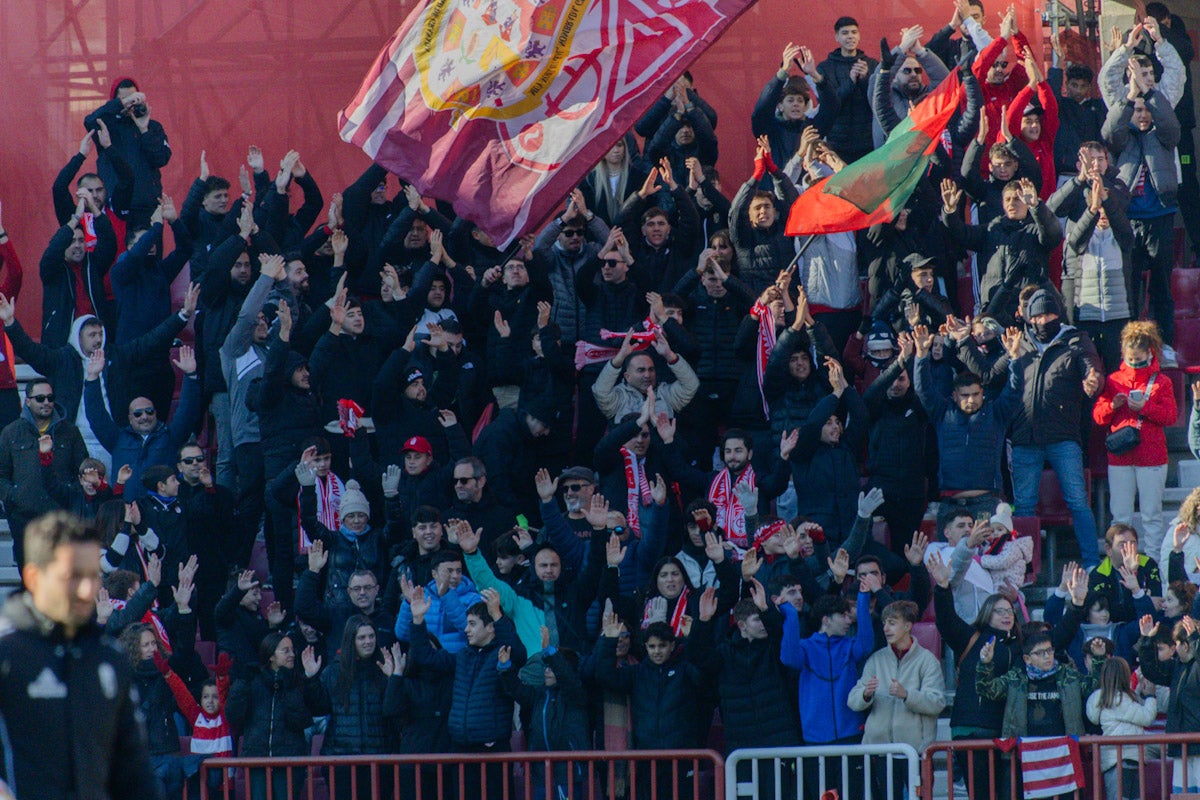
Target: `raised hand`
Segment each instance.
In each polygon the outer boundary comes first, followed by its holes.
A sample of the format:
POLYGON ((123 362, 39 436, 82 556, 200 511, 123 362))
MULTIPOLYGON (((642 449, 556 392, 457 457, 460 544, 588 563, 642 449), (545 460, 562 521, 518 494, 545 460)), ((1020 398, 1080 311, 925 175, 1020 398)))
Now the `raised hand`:
POLYGON ((151 555, 147 561, 145 569, 146 580, 157 587, 160 586, 162 578, 162 566, 160 558, 156 555, 151 555))
POLYGON ((544 468, 540 468, 535 475, 535 487, 540 498, 543 502, 548 503, 552 501, 557 491, 558 483, 557 479, 552 479, 548 471, 544 468))
POLYGON ((458 543, 464 554, 471 555, 477 551, 482 537, 482 529, 472 529, 470 523, 462 520, 458 530, 458 543))
POLYGON ((609 504, 606 498, 599 492, 595 492, 591 500, 585 510, 585 518, 594 530, 601 530, 607 528, 607 519, 609 511, 609 504))
POLYGON ((432 605, 431 600, 426 596, 424 587, 420 585, 412 586, 411 593, 411 598, 408 600, 414 623, 417 624, 423 623, 425 617, 432 605))
POLYGON ((616 613, 614 612, 611 598, 605 601, 604 610, 602 616, 602 634, 607 638, 618 638, 624 627, 616 613))
POLYGON ((844 370, 841 364, 834 358, 827 356, 824 363, 828 374, 828 380, 834 395, 840 397, 848 387, 849 385, 845 377, 844 370))
POLYGON ((918 325, 913 330, 912 335, 917 358, 925 358, 930 352, 934 343, 934 335, 926 325, 918 325))
POLYGON ((839 548, 834 558, 827 558, 828 567, 833 577, 835 585, 841 585, 844 581, 849 570, 850 560, 848 552, 844 548, 839 548))
POLYGON ((782 53, 782 57, 780 69, 781 72, 788 72, 794 60, 798 59, 801 52, 801 47, 791 42, 789 42, 785 47, 782 53))
POLYGON ((93 147, 93 141, 94 131, 88 131, 81 140, 78 149, 79 154, 85 158, 89 156, 93 147))
POLYGON ((1031 208, 1036 207, 1039 201, 1038 191, 1036 187, 1030 179, 1022 177, 1019 181, 1022 201, 1031 208))
POLYGON ((1173 552, 1181 553, 1187 540, 1191 537, 1192 533, 1190 526, 1186 523, 1181 522, 1174 527, 1172 535, 1173 552))
POLYGON ((857 504, 858 517, 870 519, 873 516, 875 511, 885 502, 884 494, 881 488, 877 487, 873 487, 867 491, 859 493, 857 504))
POLYGON ((930 556, 927 562, 927 568, 934 583, 943 588, 949 588, 952 574, 950 568, 943 560, 940 553, 935 551, 930 556))
MULTIPOLYGON (((209 178, 210 174, 209 166, 206 159, 206 151, 202 150, 200 155, 199 168, 199 178, 201 181, 205 181, 209 178)), ((126 98, 127 101, 130 98, 126 98)))
POLYGON ((253 189, 253 185, 250 174, 245 164, 239 165, 239 185, 244 196, 251 196, 253 189))
POLYGON ((620 567, 626 557, 627 548, 623 547, 620 538, 614 535, 610 537, 606 543, 606 565, 609 567, 620 567))
POLYGON ((748 581, 754 577, 761 565, 757 549, 750 547, 745 553, 741 562, 741 572, 743 581, 748 581))
POLYGON ((1011 360, 1015 360, 1020 357, 1023 344, 1023 337, 1019 328, 1013 327, 1009 327, 1001 335, 1001 341, 1006 352, 1011 360))
POLYGON ((1122 583, 1131 593, 1135 593, 1141 590, 1141 587, 1137 570, 1132 570, 1124 565, 1118 566, 1118 572, 1122 583))
POLYGON ((979 662, 985 664, 990 664, 994 658, 995 642, 995 638, 993 635, 981 648, 979 654, 979 662))
POLYGON ((42 454, 48 454, 52 452, 53 448, 53 438, 48 434, 44 434, 38 437, 38 451, 42 454))
POLYGON ((267 608, 267 620, 270 627, 277 627, 284 621, 285 615, 281 603, 277 601, 270 604, 267 608))
POLYGON ((103 349, 96 349, 88 358, 85 368, 85 379, 89 381, 97 379, 103 372, 106 365, 106 361, 103 349))
MULTIPOLYGON (((943 211, 948 215, 956 213, 962 196, 962 191, 955 182, 950 178, 944 178, 941 183, 941 195, 943 203, 943 211)), ((985 118, 982 114, 981 120, 985 118)))
MULTIPOLYGON (((117 484, 124 485, 132 477, 133 473, 132 467, 128 464, 124 464, 118 471, 116 480, 117 484)), ((140 510, 134 512, 138 515, 137 523, 140 523, 140 510)), ((134 510, 139 508, 133 503, 134 510)))
POLYGON ((667 485, 661 474, 655 474, 655 481, 650 485, 652 499, 655 505, 660 506, 665 505, 667 498, 667 485))
POLYGON ((699 602, 699 616, 702 621, 707 621, 712 619, 718 608, 718 600, 716 591, 714 587, 708 586, 701 595, 699 602))
POLYGON ((1127 541, 1122 543, 1121 550, 1121 560, 1126 568, 1135 572, 1139 569, 1139 556, 1136 542, 1132 541, 1127 541))
POLYGON ((480 592, 481 597, 487 606, 489 614, 493 621, 498 621, 503 615, 501 605, 501 599, 499 593, 494 589, 487 588, 480 592))
POLYGON ((714 532, 710 531, 705 533, 704 539, 705 543, 705 555, 715 564, 719 564, 723 562, 725 558, 725 550, 723 541, 714 532))
POLYGON ((1081 568, 1076 568, 1068 583, 1068 591, 1075 606, 1083 606, 1085 602, 1088 590, 1088 576, 1086 571, 1081 568))
POLYGON ((0 320, 6 327, 12 325, 15 320, 15 307, 6 295, 0 294, 0 320))
POLYGON ((308 571, 318 574, 323 570, 328 562, 329 557, 329 553, 325 551, 324 545, 322 540, 318 539, 311 546, 307 555, 308 571))
POLYGON ((749 588, 751 596, 757 608, 761 611, 767 610, 767 601, 766 592, 761 582, 752 577, 749 582, 749 588))
POLYGON ((918 566, 922 563, 925 552, 928 546, 928 539, 924 532, 919 530, 914 533, 911 545, 904 545, 904 553, 906 558, 913 567, 918 566))
POLYGON ((186 375, 190 375, 196 372, 197 366, 194 349, 186 345, 179 347, 179 357, 176 359, 172 359, 172 364, 186 375))
POLYGON ((249 145, 246 162, 253 172, 257 173, 265 170, 263 154, 260 148, 255 145, 249 145))
POLYGON ((301 660, 306 678, 310 679, 314 677, 320 672, 322 665, 322 658, 317 656, 313 647, 309 645, 302 651, 301 660))

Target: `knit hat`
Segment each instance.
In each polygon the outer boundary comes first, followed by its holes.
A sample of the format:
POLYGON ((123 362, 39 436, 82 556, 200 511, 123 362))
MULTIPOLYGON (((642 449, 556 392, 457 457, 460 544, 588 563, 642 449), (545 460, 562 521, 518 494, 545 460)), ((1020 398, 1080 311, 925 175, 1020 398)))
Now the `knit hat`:
POLYGON ((1052 313, 1062 317, 1064 312, 1055 294, 1045 289, 1039 289, 1031 295, 1026 305, 1025 316, 1027 320, 1042 314, 1052 313))
POLYGON ((767 524, 759 529, 754 535, 753 544, 754 548, 760 548, 770 539, 783 530, 786 526, 786 520, 780 519, 767 524))
POLYGON ((552 426, 560 420, 561 410, 554 401, 553 397, 544 392, 527 397, 522 396, 519 406, 520 410, 547 426, 552 426))
POLYGON ((418 368, 412 368, 405 373, 403 381, 402 389, 407 387, 420 379, 424 377, 423 372, 418 368))
POLYGON ((1009 532, 1013 531, 1013 507, 1007 503, 1002 502, 998 504, 995 514, 991 516, 989 523, 993 525, 999 525, 1009 532))
POLYGON ((367 499, 362 491, 359 483, 353 479, 346 482, 345 487, 340 500, 339 515, 342 519, 352 513, 358 512, 370 515, 370 507, 367 499))
POLYGON ((1035 99, 1026 105, 1022 112, 1022 116, 1044 116, 1044 110, 1041 104, 1035 99))
POLYGON ((872 323, 869 333, 866 338, 866 351, 869 353, 873 351, 890 350, 896 350, 896 341, 894 333, 890 326, 879 319, 872 323))
POLYGON ((430 443, 426 438, 419 436, 414 436, 406 440, 401 448, 401 453, 411 451, 428 455, 433 455, 433 450, 430 443))

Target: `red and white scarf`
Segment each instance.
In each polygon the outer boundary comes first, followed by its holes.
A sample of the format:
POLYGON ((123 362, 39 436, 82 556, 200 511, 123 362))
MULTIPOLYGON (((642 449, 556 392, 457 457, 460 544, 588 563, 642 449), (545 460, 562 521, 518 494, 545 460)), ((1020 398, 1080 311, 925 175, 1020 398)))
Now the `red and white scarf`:
MULTIPOLYGON (((317 503, 317 516, 322 525, 330 531, 336 531, 340 529, 339 513, 341 496, 345 488, 343 482, 331 471, 325 479, 317 476, 315 488, 317 503)), ((298 524, 298 545, 300 555, 307 554, 312 545, 312 541, 304 530, 302 524, 298 524)), ((297 510, 299 513, 299 492, 297 498, 297 510)))
POLYGON ((627 489, 627 514, 629 527, 635 537, 641 539, 641 529, 639 515, 639 509, 643 506, 648 506, 653 502, 650 485, 645 471, 644 458, 639 462, 638 458, 623 446, 620 451, 623 460, 625 477, 627 489))
MULTIPOLYGON (((577 370, 591 364, 608 362, 619 352, 619 347, 608 347, 580 340, 576 343, 575 366, 577 370)), ((632 334, 631 341, 633 351, 645 350, 651 346, 661 326, 653 322, 648 316, 641 324, 643 332, 636 332, 632 334)), ((600 331, 600 338, 607 340, 617 339, 623 340, 627 334, 623 332, 617 332, 604 329, 600 331)))
MULTIPOLYGON (((173 652, 169 636, 159 617, 154 611, 158 606, 157 600, 155 600, 151 610, 147 610, 139 622, 151 625, 159 641, 168 654, 173 652)), ((109 601, 114 611, 123 609, 128 605, 126 601, 113 599, 109 601)))
POLYGON ((769 420, 769 409, 763 388, 765 370, 770 354, 776 345, 776 336, 774 314, 768 306, 756 301, 750 312, 753 317, 758 320, 758 330, 755 365, 756 369, 756 376, 763 405, 764 414, 769 420))
MULTIPOLYGON (((682 632, 682 619, 686 616, 688 600, 690 595, 690 591, 685 585, 675 602, 675 606, 667 621, 676 635, 680 636, 682 632)), ((645 604, 641 627, 645 630, 650 624, 651 604, 654 598, 648 598, 645 604)))
POLYGON ((366 414, 365 409, 351 399, 343 398, 338 400, 337 405, 339 417, 339 424, 344 435, 353 438, 360 425, 361 418, 366 414))
POLYGON ((93 252, 98 242, 98 236, 95 229, 95 224, 94 215, 90 212, 85 212, 80 221, 84 236, 85 248, 87 252, 93 252))
POLYGON ((716 525, 726 531, 729 541, 744 549, 748 546, 745 515, 745 510, 733 489, 735 485, 745 482, 751 490, 756 488, 755 474, 752 465, 747 465, 735 482, 731 480, 730 470, 724 469, 718 472, 709 488, 707 497, 717 508, 716 525))

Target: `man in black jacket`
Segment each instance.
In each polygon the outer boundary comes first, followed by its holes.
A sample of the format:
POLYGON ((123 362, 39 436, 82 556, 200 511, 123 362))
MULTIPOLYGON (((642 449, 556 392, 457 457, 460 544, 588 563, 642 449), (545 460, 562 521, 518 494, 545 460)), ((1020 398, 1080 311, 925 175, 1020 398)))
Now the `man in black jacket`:
MULTIPOLYGON (((132 215, 144 221, 149 218, 163 193, 160 171, 169 161, 172 153, 162 124, 151 118, 151 107, 133 79, 124 77, 113 86, 110 100, 87 116, 83 123, 88 130, 100 131, 102 122, 106 125, 112 144, 111 153, 119 153, 133 175, 132 197, 130 203, 132 215)), ((118 182, 118 171, 107 148, 98 155, 97 170, 107 186, 116 186, 118 182)))
POLYGON ((179 478, 177 496, 184 520, 188 549, 198 557, 199 566, 195 579, 197 596, 194 602, 202 640, 216 641, 214 616, 216 604, 224 591, 229 567, 241 562, 233 527, 235 500, 232 491, 215 483, 203 450, 193 439, 184 444, 179 450, 176 468, 179 478))
POLYGON ((1030 516, 1035 514, 1043 465, 1047 460, 1056 474, 1065 501, 1071 512, 1075 534, 1080 543, 1083 566, 1089 569, 1099 564, 1096 521, 1091 511, 1084 479, 1084 458, 1081 425, 1085 407, 1103 389, 1105 382, 1096 350, 1086 333, 1062 322, 1065 315, 1056 291, 1041 289, 1031 295, 1024 310, 1026 336, 1014 368, 1024 374, 1024 406, 1012 426, 1012 466, 1015 516, 1030 516))
POLYGON ((6 756, 0 760, 0 785, 17 796, 65 800, 156 800, 162 795, 150 765, 144 728, 138 719, 128 658, 110 645, 95 622, 96 597, 100 586, 100 544, 95 530, 62 513, 42 517, 27 526, 25 539, 30 559, 21 572, 28 592, 10 598, 0 617, 0 743, 6 756), (62 651, 69 648, 69 664, 62 651))
POLYGON ((444 509, 444 515, 447 520, 462 519, 470 523, 473 530, 483 528, 483 548, 489 559, 492 555, 494 542, 501 535, 511 530, 515 523, 514 511, 503 504, 510 498, 506 497, 501 501, 488 487, 488 470, 484 462, 474 457, 467 457, 455 462, 452 477, 455 500, 448 510, 444 509))
POLYGON ((117 250, 117 240, 111 223, 86 188, 77 191, 79 199, 75 212, 53 235, 40 260, 39 273, 43 288, 42 307, 42 343, 49 347, 60 347, 67 343, 72 322, 81 315, 96 314, 110 326, 115 322, 114 308, 105 295, 103 281, 114 261, 117 250), (86 239, 85 222, 91 220, 96 239, 90 250, 86 239))
POLYGON ((27 384, 25 406, 20 417, 0 431, 0 499, 4 504, 13 538, 13 555, 19 570, 24 562, 23 531, 29 520, 60 507, 48 492, 41 475, 43 457, 39 453, 39 437, 50 436, 53 440, 53 450, 48 455, 53 461, 56 483, 62 483, 74 480, 81 463, 88 455, 82 437, 74 424, 64 417, 61 407, 57 405, 53 386, 45 378, 36 378, 27 384))
POLYGON ((834 22, 834 37, 839 46, 818 67, 819 72, 830 84, 838 99, 837 112, 828 126, 828 143, 848 164, 872 151, 872 114, 870 100, 867 94, 868 79, 879 63, 858 47, 861 37, 858 21, 851 16, 842 16, 834 22))

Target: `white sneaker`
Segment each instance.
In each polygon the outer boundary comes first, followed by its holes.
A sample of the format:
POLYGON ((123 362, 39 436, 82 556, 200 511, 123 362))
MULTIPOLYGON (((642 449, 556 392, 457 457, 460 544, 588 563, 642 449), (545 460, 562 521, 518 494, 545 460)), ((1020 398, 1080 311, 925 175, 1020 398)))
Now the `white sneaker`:
POLYGON ((1178 368, 1178 364, 1177 355, 1174 349, 1169 345, 1164 344, 1162 350, 1162 358, 1159 365, 1163 368, 1178 368))

